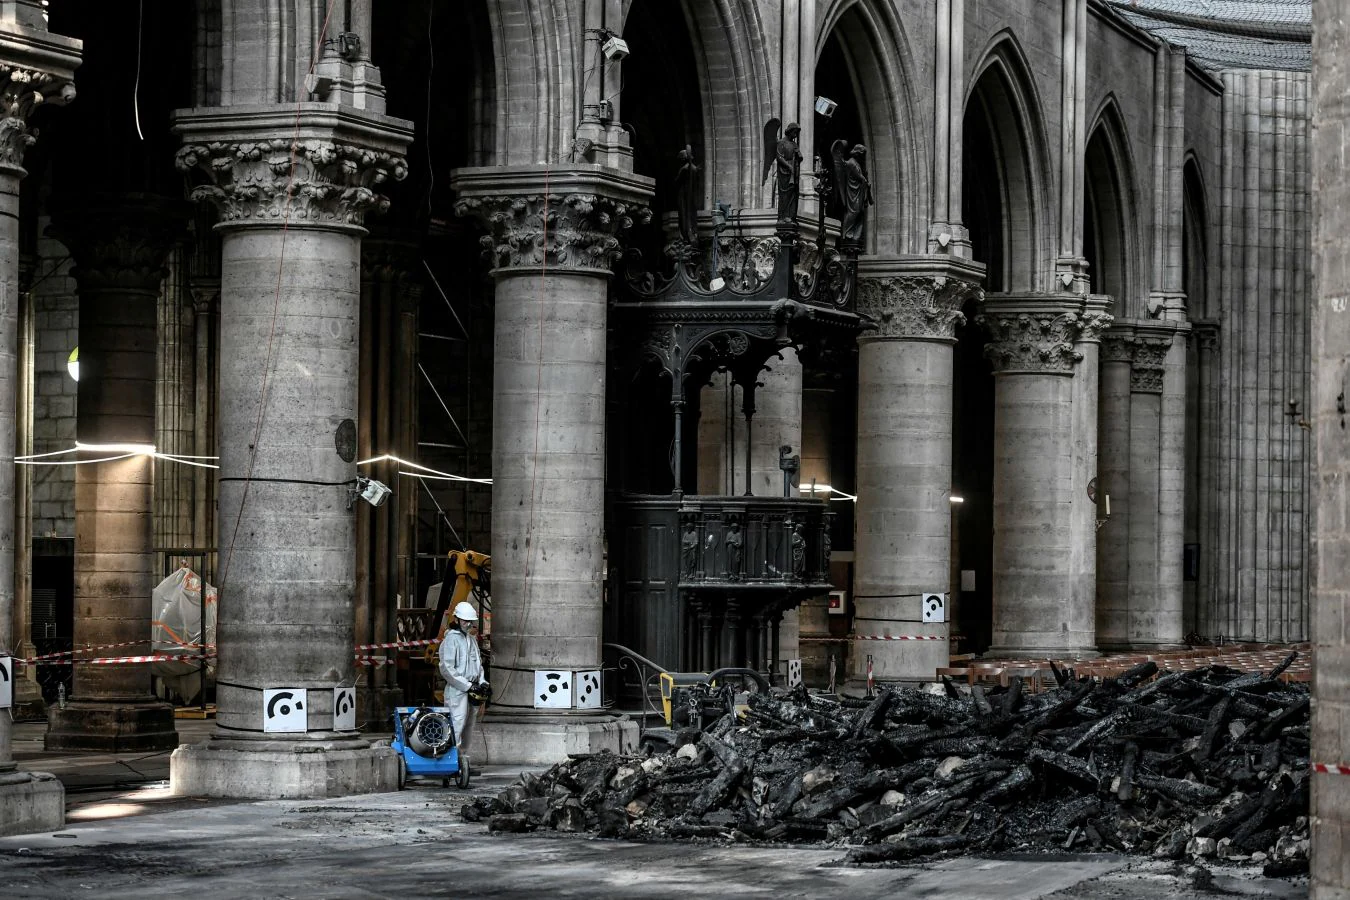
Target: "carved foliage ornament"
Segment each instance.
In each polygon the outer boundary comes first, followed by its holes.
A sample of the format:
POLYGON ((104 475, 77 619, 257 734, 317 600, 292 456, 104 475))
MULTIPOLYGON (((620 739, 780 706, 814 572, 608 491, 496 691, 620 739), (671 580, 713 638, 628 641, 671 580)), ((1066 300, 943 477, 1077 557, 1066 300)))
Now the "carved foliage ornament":
POLYGON ((882 337, 953 339, 956 328, 966 321, 961 309, 968 297, 979 290, 974 284, 938 276, 896 276, 877 278, 859 278, 857 311, 871 318, 877 328, 871 334, 882 337))
POLYGON ((455 202, 457 215, 477 217, 490 232, 480 239, 486 257, 498 267, 534 266, 611 269, 623 253, 619 236, 637 222, 649 222, 652 213, 647 207, 594 194, 571 193, 554 195, 544 194, 467 197, 455 202))
POLYGON ((1171 341, 1166 339, 1150 338, 1135 338, 1131 341, 1132 363, 1130 378, 1131 392, 1154 393, 1161 393, 1163 389, 1164 367, 1165 358, 1171 347, 1171 341))
POLYGON ((991 338, 984 351, 995 372, 1024 371, 1052 373, 1072 373, 1074 364, 1083 356, 1073 346, 1078 336, 1079 314, 1070 312, 1058 313, 1041 313, 989 311, 979 316, 976 321, 984 327, 991 338))
POLYGON ((180 172, 204 172, 210 181, 193 189, 191 199, 210 201, 217 207, 222 223, 248 224, 289 222, 361 226, 367 211, 383 212, 390 201, 374 189, 388 180, 400 181, 407 177, 406 159, 387 152, 318 139, 296 141, 277 139, 257 142, 216 142, 183 146, 174 160, 180 172))
POLYGON ((36 140, 36 133, 28 128, 27 121, 32 112, 43 103, 67 103, 74 99, 76 92, 74 84, 67 78, 40 71, 7 64, 0 64, 0 166, 21 168, 25 151, 36 140))

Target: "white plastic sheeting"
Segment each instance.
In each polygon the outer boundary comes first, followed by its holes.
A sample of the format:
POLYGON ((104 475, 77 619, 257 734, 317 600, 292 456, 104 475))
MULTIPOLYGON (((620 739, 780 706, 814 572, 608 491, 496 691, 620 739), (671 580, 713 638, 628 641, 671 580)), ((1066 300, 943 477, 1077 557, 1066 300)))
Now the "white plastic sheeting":
POLYGON ((152 653, 182 656, 183 661, 163 661, 152 663, 154 673, 162 678, 166 686, 189 704, 196 702, 204 684, 202 668, 205 663, 205 681, 209 682, 214 679, 217 599, 215 587, 203 583, 200 576, 187 567, 182 567, 163 580, 153 591, 153 607, 158 613, 152 624, 152 653), (203 661, 203 647, 208 657, 203 661))

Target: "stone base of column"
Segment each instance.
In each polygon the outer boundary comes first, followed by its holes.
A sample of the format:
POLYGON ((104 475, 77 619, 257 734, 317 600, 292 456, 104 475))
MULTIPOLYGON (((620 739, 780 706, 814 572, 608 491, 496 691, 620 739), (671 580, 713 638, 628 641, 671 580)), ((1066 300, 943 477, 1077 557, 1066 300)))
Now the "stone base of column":
POLYGON ((982 656, 988 659, 1002 658, 1011 659, 1069 659, 1084 660, 1098 658, 1101 654, 1096 647, 1060 647, 1048 646, 1043 647, 1029 646, 991 646, 982 656))
POLYGON ((1172 642, 1144 642, 1136 641, 1129 644, 1125 649, 1126 652, 1141 652, 1145 653, 1184 650, 1188 649, 1190 646, 1184 643, 1172 642))
POLYGON ((38 684, 24 675, 15 679, 13 703, 11 714, 16 722, 46 721, 47 717, 47 705, 38 684))
POLYGON ((601 715, 582 717, 548 717, 528 715, 513 716, 490 714, 471 731, 470 745, 465 752, 475 769, 480 765, 549 765, 566 760, 569 754, 590 754, 608 750, 613 753, 633 753, 639 746, 639 727, 636 721, 625 716, 601 715))
POLYGON ((57 830, 64 826, 64 786, 55 776, 47 773, 11 772, 0 775, 0 835, 16 835, 57 830))
POLYGON ((392 719, 395 708, 403 704, 403 691, 396 687, 384 687, 373 689, 362 687, 357 690, 357 711, 365 710, 364 723, 359 725, 360 731, 387 734, 393 730, 392 719))
POLYGON ((848 686, 867 683, 867 658, 871 654, 873 681, 878 682, 927 682, 935 680, 937 668, 949 666, 950 649, 948 625, 943 623, 927 623, 906 618, 919 611, 919 599, 915 597, 904 601, 894 600, 872 601, 874 613, 893 618, 854 618, 853 635, 884 636, 915 635, 919 636, 940 635, 944 640, 880 640, 854 639, 850 645, 848 667, 848 686))
POLYGON ((65 708, 51 707, 48 711, 48 730, 44 738, 44 749, 61 750, 119 752, 135 752, 173 749, 179 745, 172 705, 160 702, 124 703, 76 700, 67 704, 65 708))
POLYGON ((309 741, 238 741, 213 739, 201 744, 180 746, 170 758, 170 783, 172 795, 179 796, 249 799, 317 799, 362 794, 398 791, 398 755, 388 746, 372 746, 363 740, 342 740, 328 744, 309 741))

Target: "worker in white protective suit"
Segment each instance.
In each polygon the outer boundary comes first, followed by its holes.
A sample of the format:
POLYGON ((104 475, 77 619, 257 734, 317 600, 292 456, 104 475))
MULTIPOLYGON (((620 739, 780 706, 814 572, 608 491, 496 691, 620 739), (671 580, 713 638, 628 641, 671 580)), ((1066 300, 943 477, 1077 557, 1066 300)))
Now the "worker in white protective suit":
POLYGON ((439 648, 439 670, 446 683, 443 702, 450 710, 462 767, 468 765, 466 755, 472 723, 470 692, 485 685, 481 656, 476 636, 478 614, 469 602, 459 602, 452 611, 452 621, 439 648))

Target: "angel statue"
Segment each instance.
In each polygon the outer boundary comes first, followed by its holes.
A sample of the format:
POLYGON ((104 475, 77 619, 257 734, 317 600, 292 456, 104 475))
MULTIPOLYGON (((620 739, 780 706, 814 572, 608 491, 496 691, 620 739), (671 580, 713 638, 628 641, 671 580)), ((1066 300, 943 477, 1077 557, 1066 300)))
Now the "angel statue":
POLYGON ((866 221, 867 207, 875 203, 865 168, 866 148, 863 144, 856 144, 849 152, 846 140, 836 140, 831 149, 835 179, 835 197, 841 212, 841 229, 839 243, 857 245, 861 244, 866 221))
POLYGON ((801 154, 797 143, 801 128, 796 122, 788 124, 782 137, 778 138, 779 119, 773 118, 766 123, 764 131, 765 147, 765 170, 763 180, 767 180, 771 166, 776 168, 776 203, 778 211, 777 222, 782 223, 795 222, 798 208, 801 154))
POLYGON ((677 211, 679 229, 681 238, 687 245, 694 246, 697 242, 697 178, 700 168, 695 162, 691 145, 687 144, 685 148, 678 153, 680 168, 676 177, 677 211))

